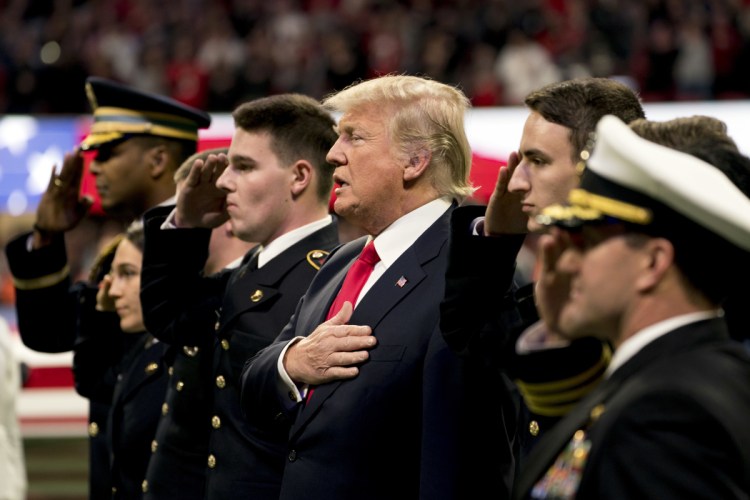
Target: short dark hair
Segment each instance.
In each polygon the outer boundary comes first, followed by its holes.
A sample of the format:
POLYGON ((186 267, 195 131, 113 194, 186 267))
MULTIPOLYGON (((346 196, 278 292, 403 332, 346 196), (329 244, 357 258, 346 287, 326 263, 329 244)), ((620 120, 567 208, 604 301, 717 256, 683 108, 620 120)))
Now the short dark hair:
MULTIPOLYGON (((680 227, 660 226, 653 236, 666 238, 672 241, 675 250, 675 264, 689 283, 703 294, 716 305, 746 286, 746 279, 738 279, 738 273, 743 269, 749 256, 746 252, 701 225, 686 220, 680 227)), ((629 124, 631 129, 646 140, 692 155, 714 166, 728 177, 746 196, 750 197, 750 159, 740 152, 735 142, 727 133, 727 126, 723 121, 709 116, 695 115, 663 121, 636 120, 629 124)))
POLYGON ((271 147, 275 154, 286 164, 290 164, 299 159, 304 159, 311 163, 319 174, 318 195, 321 201, 328 201, 333 187, 333 175, 334 166, 326 161, 327 154, 337 139, 334 120, 330 113, 316 100, 308 96, 293 93, 276 95, 258 99, 241 104, 232 113, 235 126, 249 132, 268 132, 271 137, 271 147))
POLYGON ((664 121, 636 120, 629 124, 630 128, 640 136, 650 141, 694 156, 714 166, 724 173, 746 196, 750 197, 750 168, 748 164, 749 159, 739 151, 735 141, 727 133, 727 126, 725 122, 714 117, 702 115, 685 116, 664 121))
POLYGON ((574 163, 578 161, 580 153, 585 149, 597 124, 602 117, 609 114, 616 116, 626 123, 646 116, 637 93, 625 84, 609 78, 590 77, 573 79, 547 85, 528 94, 524 101, 525 105, 531 110, 538 113, 547 121, 570 128, 570 141, 573 152, 572 159, 574 163))

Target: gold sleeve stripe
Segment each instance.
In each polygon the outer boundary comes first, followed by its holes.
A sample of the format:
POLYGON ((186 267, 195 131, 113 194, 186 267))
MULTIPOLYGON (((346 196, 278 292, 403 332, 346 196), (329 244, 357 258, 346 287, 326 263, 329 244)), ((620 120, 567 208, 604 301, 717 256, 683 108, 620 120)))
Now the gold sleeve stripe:
POLYGON ((516 382, 527 406, 534 413, 544 416, 556 417, 565 415, 584 397, 600 383, 612 354, 611 349, 605 343, 600 359, 597 364, 577 376, 553 383, 541 384, 526 384, 518 380, 516 382), (545 391, 533 390, 541 386, 545 387, 545 391), (549 388, 555 386, 554 390, 549 388))
POLYGON ((70 275, 70 267, 66 264, 61 270, 54 273, 37 278, 25 280, 19 279, 14 277, 13 281, 16 289, 21 290, 32 290, 50 287, 60 283, 70 275))
POLYGON ((561 417, 566 415, 577 405, 578 401, 565 405, 550 407, 543 407, 537 406, 532 403, 526 400, 527 406, 531 412, 537 415, 548 417, 561 417))
POLYGON ((572 377, 552 382, 536 383, 529 383, 521 381, 516 382, 523 387, 525 391, 536 394, 543 393, 558 392, 579 386, 589 380, 598 376, 609 364, 612 354, 611 348, 607 345, 603 344, 602 352, 599 360, 592 366, 585 371, 572 377))
POLYGON ((585 384, 579 386, 574 389, 566 391, 561 391, 555 394, 541 395, 525 391, 519 383, 519 388, 528 406, 547 408, 557 407, 562 404, 567 404, 571 402, 580 400, 600 383, 603 373, 599 377, 593 378, 585 384))

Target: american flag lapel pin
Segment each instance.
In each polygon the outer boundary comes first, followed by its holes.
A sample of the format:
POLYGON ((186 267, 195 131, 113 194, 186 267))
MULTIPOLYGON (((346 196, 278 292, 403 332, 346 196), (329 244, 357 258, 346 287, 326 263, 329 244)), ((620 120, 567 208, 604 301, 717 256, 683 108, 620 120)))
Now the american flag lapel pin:
POLYGON ((408 280, 403 276, 401 276, 396 283, 396 284, 398 287, 403 288, 407 282, 408 280))

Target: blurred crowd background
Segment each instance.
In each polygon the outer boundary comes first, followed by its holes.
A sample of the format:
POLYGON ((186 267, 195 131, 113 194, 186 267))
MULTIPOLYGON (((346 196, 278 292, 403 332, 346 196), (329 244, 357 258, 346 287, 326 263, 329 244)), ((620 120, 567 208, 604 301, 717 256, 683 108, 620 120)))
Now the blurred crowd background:
POLYGON ((247 99, 282 92, 300 92, 319 98, 358 79, 393 72, 419 74, 460 86, 477 106, 517 105, 529 91, 549 82, 586 75, 615 76, 631 83, 646 101, 733 99, 750 97, 750 0, 168 0, 0 0, 0 114, 88 113, 89 108, 82 90, 86 75, 106 76, 146 90, 168 95, 211 112, 226 112, 247 99))

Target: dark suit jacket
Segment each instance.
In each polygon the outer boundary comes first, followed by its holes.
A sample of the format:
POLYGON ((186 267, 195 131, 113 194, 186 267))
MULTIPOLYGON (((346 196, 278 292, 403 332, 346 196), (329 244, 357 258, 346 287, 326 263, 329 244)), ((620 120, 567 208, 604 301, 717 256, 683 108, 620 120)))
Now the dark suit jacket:
MULTIPOLYGON (((206 480, 206 497, 220 499, 243 498, 277 498, 285 458, 287 426, 261 430, 249 424, 241 413, 239 402, 239 376, 245 361, 273 340, 290 318, 297 303, 330 250, 339 244, 336 225, 326 226, 295 244, 258 269, 254 250, 248 254, 239 268, 206 278, 199 276, 206 259, 210 230, 159 230, 168 210, 156 209, 146 214, 146 247, 142 280, 142 301, 146 326, 157 335, 178 345, 209 346, 206 379, 189 382, 194 387, 207 385, 209 405, 186 399, 187 381, 177 398, 181 403, 170 405, 169 431, 163 434, 152 463, 159 464, 159 471, 150 471, 150 491, 157 482, 172 498, 176 492, 186 490, 181 498, 196 498, 196 488, 185 488, 184 472, 188 464, 195 463, 195 449, 205 450, 200 457, 200 470, 206 480), (160 456, 160 450, 170 450, 170 459, 160 456)), ((153 498, 166 498, 154 493, 153 498)))
POLYGON ((547 471, 578 429, 585 430, 591 445, 577 492, 577 499, 718 499, 747 498, 750 493, 750 427, 746 424, 750 410, 750 355, 738 342, 730 341, 724 319, 711 319, 683 326, 650 343, 617 370, 538 443, 523 469, 514 494, 515 498, 527 498, 531 489, 547 471))
POLYGON ((308 404, 289 410, 288 396, 277 394, 278 374, 276 364, 281 350, 292 337, 309 335, 324 319, 348 268, 364 246, 365 238, 353 241, 331 255, 312 283, 291 320, 275 343, 262 351, 246 365, 243 377, 243 408, 251 421, 270 426, 286 420, 292 421, 280 499, 437 499, 476 498, 483 492, 492 491, 501 499, 504 484, 509 489, 513 466, 511 450, 515 413, 509 392, 503 387, 483 388, 468 365, 447 347, 438 324, 447 255, 449 209, 391 266, 360 301, 349 323, 371 326, 378 342, 356 378, 317 386, 308 404), (482 406, 506 403, 508 421, 485 422, 482 406))

